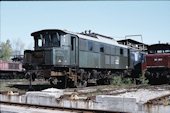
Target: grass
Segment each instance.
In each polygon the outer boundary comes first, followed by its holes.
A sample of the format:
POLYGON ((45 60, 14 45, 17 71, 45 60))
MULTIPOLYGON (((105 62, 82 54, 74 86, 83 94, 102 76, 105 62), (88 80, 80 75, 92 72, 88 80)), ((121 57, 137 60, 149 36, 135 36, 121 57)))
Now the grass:
POLYGON ((147 85, 148 84, 148 80, 145 80, 147 79, 143 76, 142 76, 139 78, 133 80, 132 78, 121 78, 121 76, 114 76, 111 80, 111 84, 117 86, 135 86, 136 85, 136 81, 138 81, 138 85, 147 85))

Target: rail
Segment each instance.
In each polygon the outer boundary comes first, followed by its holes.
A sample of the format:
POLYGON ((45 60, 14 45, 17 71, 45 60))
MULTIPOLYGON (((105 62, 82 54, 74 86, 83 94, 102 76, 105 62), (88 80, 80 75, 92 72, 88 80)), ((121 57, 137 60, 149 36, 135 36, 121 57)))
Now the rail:
POLYGON ((147 104, 152 104, 165 105, 170 105, 170 94, 168 94, 166 95, 152 99, 147 102, 147 104))

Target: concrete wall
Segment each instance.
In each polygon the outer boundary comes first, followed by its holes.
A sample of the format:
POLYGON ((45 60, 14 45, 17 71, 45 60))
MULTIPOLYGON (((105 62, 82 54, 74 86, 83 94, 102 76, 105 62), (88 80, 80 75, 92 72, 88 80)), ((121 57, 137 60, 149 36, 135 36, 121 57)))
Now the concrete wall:
POLYGON ((41 105, 63 107, 85 109, 103 110, 110 111, 126 112, 137 113, 169 113, 170 109, 170 106, 159 105, 151 105, 149 106, 141 103, 136 103, 136 99, 134 98, 127 98, 117 97, 106 95, 102 95, 96 96, 96 100, 95 101, 91 100, 82 100, 84 99, 76 100, 69 100, 56 98, 54 95, 48 95, 43 94, 37 95, 29 93, 29 95, 15 96, 0 95, 0 101, 20 103, 30 104, 41 105))
POLYGON ((99 103, 94 105, 97 105, 93 107, 100 109, 106 109, 110 111, 114 110, 114 111, 129 112, 134 113, 132 112, 137 111, 137 107, 136 100, 135 98, 126 98, 116 97, 108 95, 98 95, 100 96, 96 96, 96 102, 99 103))

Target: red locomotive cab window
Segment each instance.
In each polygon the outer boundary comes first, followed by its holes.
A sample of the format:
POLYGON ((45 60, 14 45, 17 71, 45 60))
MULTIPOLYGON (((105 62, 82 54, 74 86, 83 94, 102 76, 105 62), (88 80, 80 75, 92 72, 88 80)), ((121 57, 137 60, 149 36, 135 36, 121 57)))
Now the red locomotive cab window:
POLYGON ((170 53, 170 50, 165 50, 165 53, 170 53))
POLYGON ((157 50, 157 53, 163 53, 163 50, 157 50))

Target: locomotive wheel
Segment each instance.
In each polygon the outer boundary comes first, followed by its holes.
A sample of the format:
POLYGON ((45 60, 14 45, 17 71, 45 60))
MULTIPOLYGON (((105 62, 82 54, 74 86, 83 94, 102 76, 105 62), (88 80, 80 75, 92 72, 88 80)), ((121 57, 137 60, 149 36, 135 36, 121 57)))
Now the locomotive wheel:
POLYGON ((77 82, 76 87, 78 88, 82 88, 87 86, 87 81, 79 81, 81 82, 77 82))
POLYGON ((58 81, 58 80, 54 78, 50 78, 49 80, 51 85, 57 85, 58 81))
POLYGON ((68 76, 66 75, 64 76, 63 76, 59 78, 58 79, 57 86, 60 88, 65 88, 63 89, 67 88, 67 86, 68 76))
POLYGON ((75 87, 79 88, 86 87, 87 86, 87 82, 86 79, 87 79, 85 71, 82 69, 80 69, 80 72, 78 76, 77 77, 78 79, 76 85, 75 83, 75 87))
POLYGON ((104 85, 109 85, 110 83, 110 79, 108 78, 106 78, 102 81, 104 81, 104 85))

